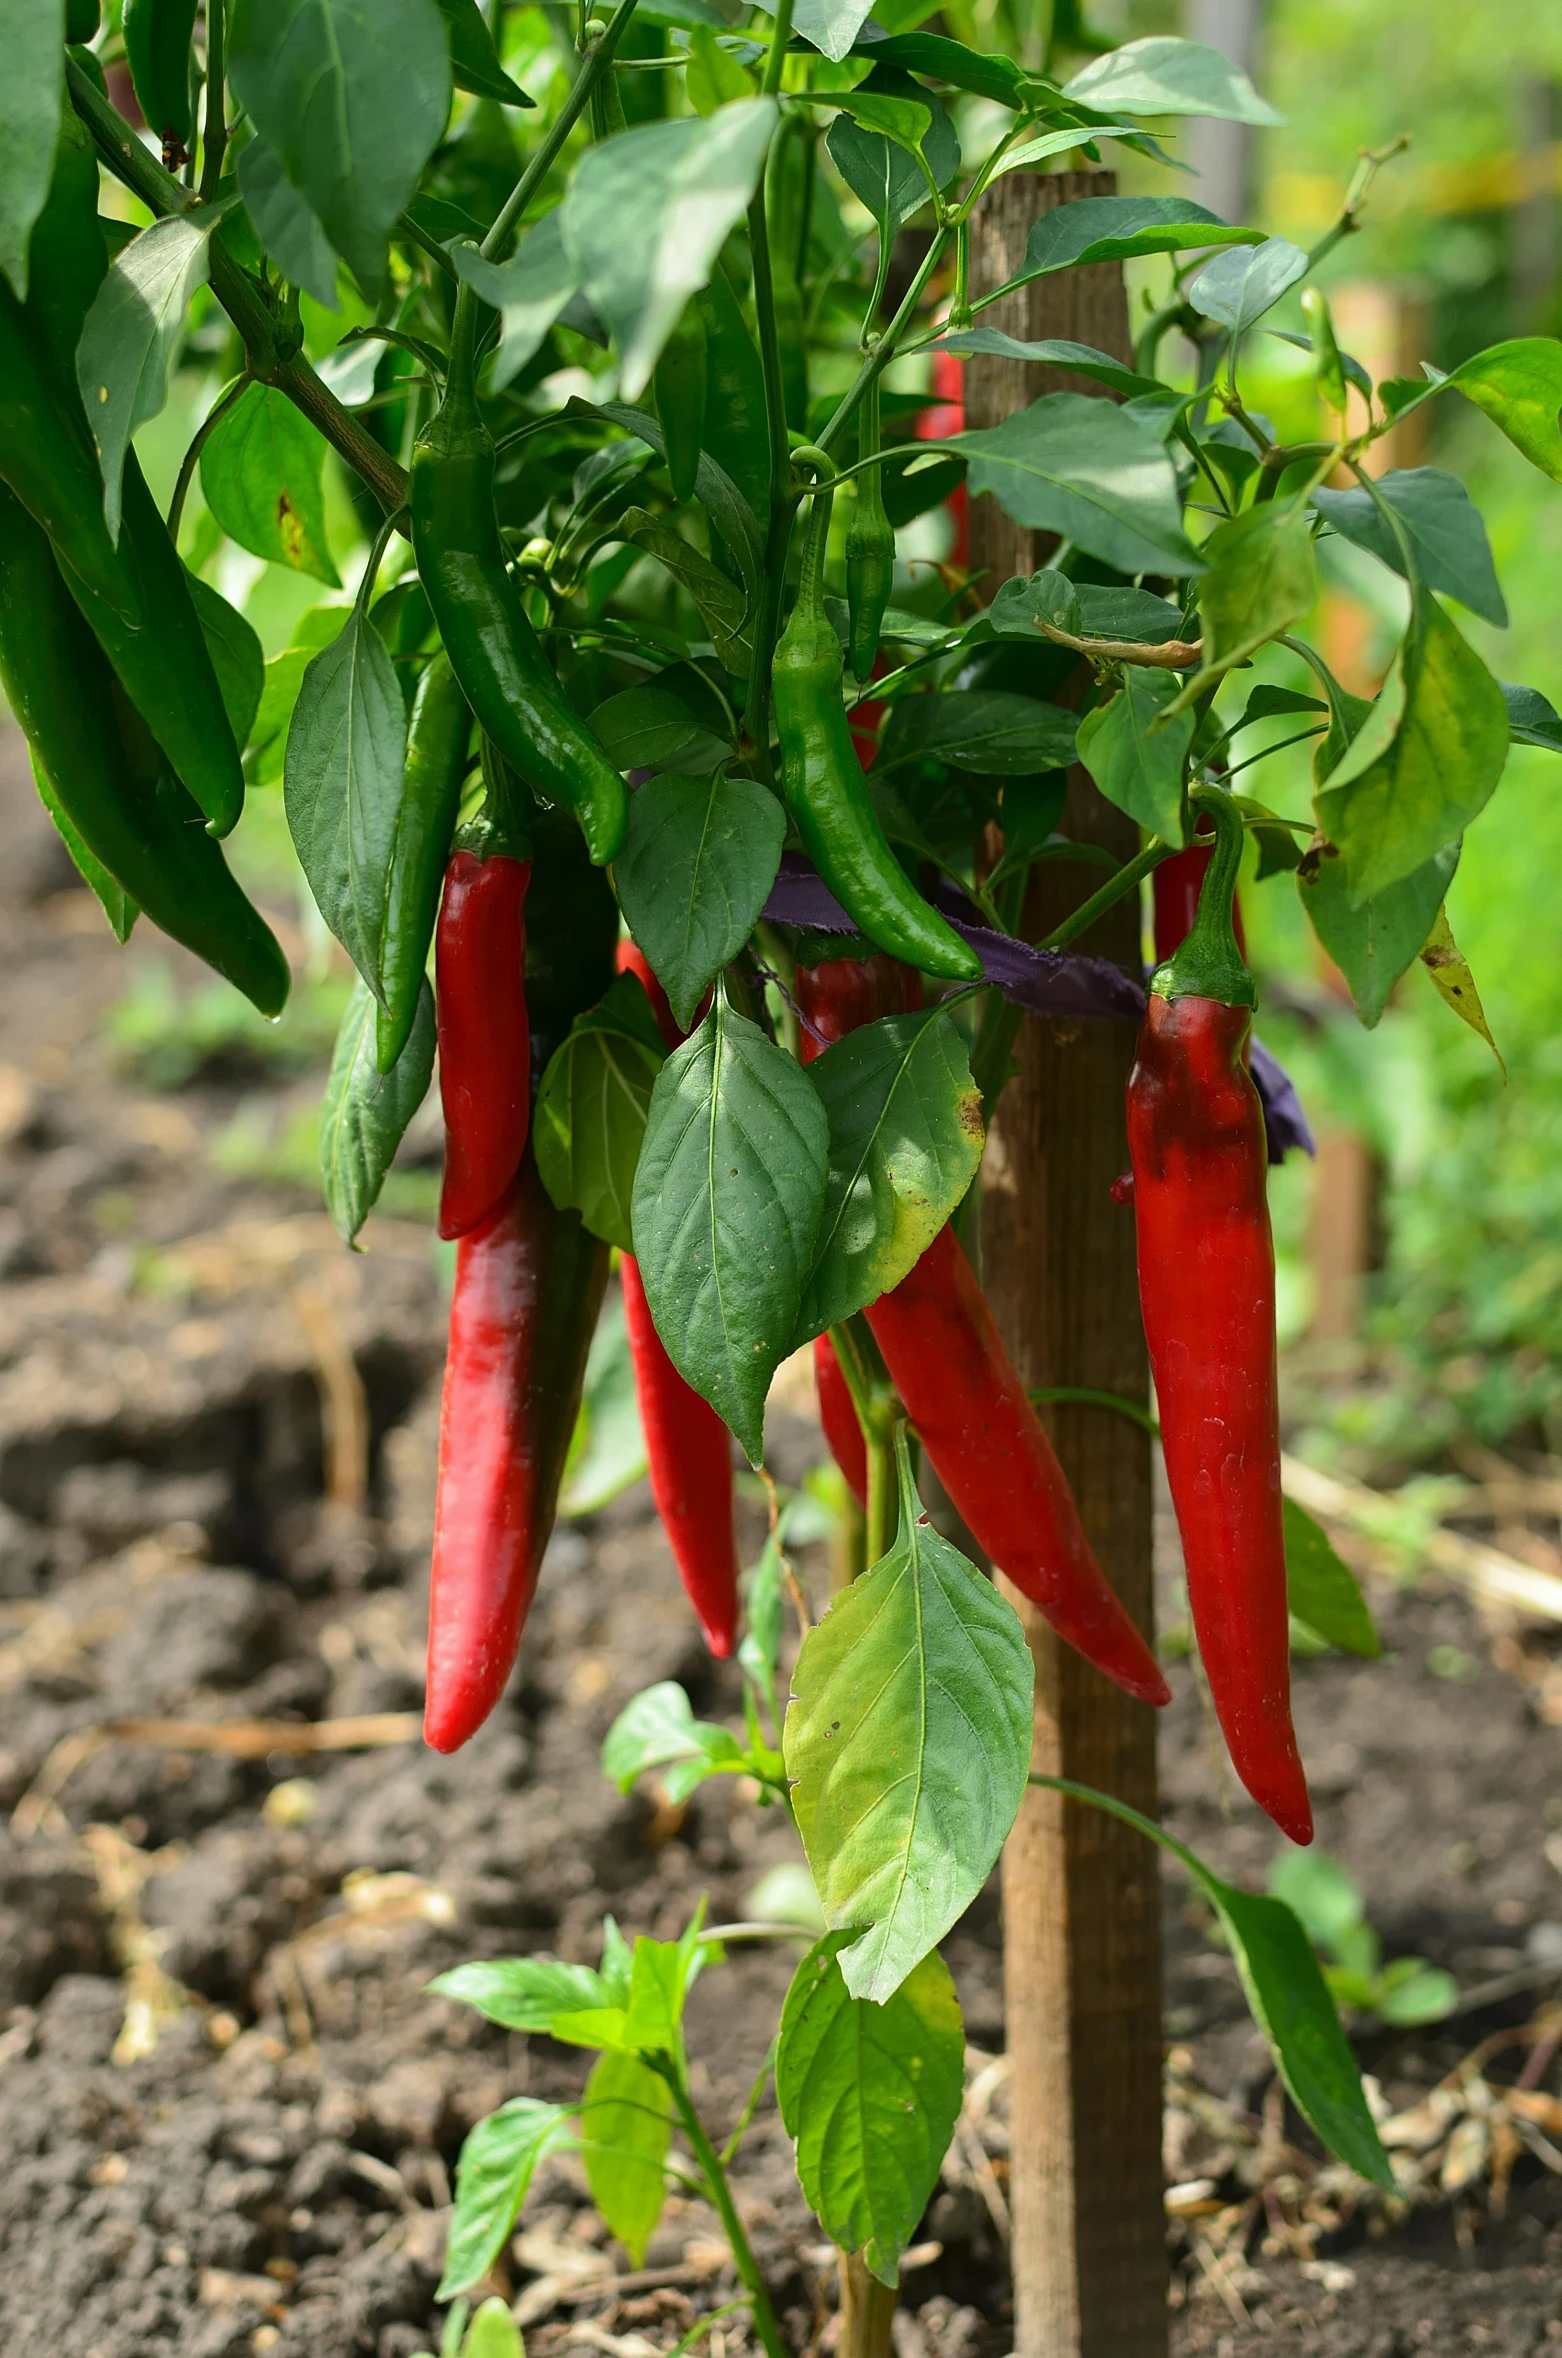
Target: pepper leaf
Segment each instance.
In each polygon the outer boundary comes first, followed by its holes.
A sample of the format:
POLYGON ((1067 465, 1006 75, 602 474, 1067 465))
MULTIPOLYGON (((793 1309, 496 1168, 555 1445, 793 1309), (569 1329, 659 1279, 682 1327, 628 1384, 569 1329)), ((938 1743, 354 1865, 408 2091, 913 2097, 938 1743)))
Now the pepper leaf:
POLYGON ((647 1472, 647 1455, 621 1293, 615 1290, 608 1296, 588 1353, 582 1399, 565 1466, 558 1511, 565 1519, 598 1512, 647 1472))
POLYGON ((1043 213, 1029 230, 1024 267, 1008 285, 1016 285, 1076 265, 1120 261, 1145 255, 1260 243, 1263 232, 1227 225, 1219 216, 1186 198, 1175 197, 1104 196, 1077 199, 1043 213))
POLYGON ((1320 827, 1345 855, 1353 907, 1412 874, 1459 835, 1491 798, 1506 760, 1510 724, 1500 686, 1433 597, 1418 591, 1398 668, 1401 692, 1396 726, 1393 678, 1320 789, 1316 806, 1320 827))
POLYGON ((1266 503, 1226 520, 1212 533, 1202 549, 1209 567, 1198 586, 1204 634, 1204 653, 1199 673, 1180 691, 1180 706, 1190 707, 1212 684, 1310 611, 1318 592, 1316 563, 1307 512, 1266 503))
POLYGON ((473 242, 461 240, 450 251, 458 275, 501 314, 501 344, 488 370, 491 390, 501 390, 541 347, 553 324, 580 288, 580 273, 563 242, 560 208, 555 208, 527 231, 513 255, 502 265, 487 260, 473 242))
POLYGON ((482 2280, 504 2250, 540 2160, 569 2141, 572 2108, 523 2097, 513 2099, 478 2123, 464 2141, 457 2167, 456 2197, 442 2278, 435 2297, 445 2303, 482 2280))
POLYGON ((1562 343, 1550 336, 1515 339, 1495 346, 1462 363, 1443 383, 1451 385, 1485 413, 1532 464, 1554 481, 1562 482, 1562 434, 1557 423, 1562 406, 1562 343))
POLYGON ((271 387, 253 383, 214 428, 200 456, 202 488, 214 518, 231 540, 254 554, 339 587, 341 582, 327 545, 323 487, 325 440, 284 395, 271 387))
POLYGON ((763 1404, 772 1374, 791 1344, 822 1213, 828 1165, 828 1121, 808 1075, 755 1024, 734 1012, 719 981, 712 1010, 687 1042, 668 1057, 657 1079, 633 1194, 633 1244, 656 1328, 680 1373, 729 1423, 755 1467, 763 1460, 763 1404))
POLYGON ((1287 289, 1305 274, 1309 266, 1307 253, 1283 238, 1271 237, 1255 248, 1221 254, 1200 272, 1188 289, 1187 299, 1196 310, 1226 327, 1234 338, 1240 337, 1273 307, 1287 289))
POLYGON ((320 1117, 319 1155, 327 1207, 343 1239, 351 1245, 377 1199, 408 1124, 426 1095, 432 1078, 435 1046, 434 999, 427 981, 423 981, 413 1026, 401 1055, 387 1073, 381 1075, 376 1064, 375 999, 359 977, 340 1026, 320 1117))
POLYGON ((445 24, 435 0, 234 0, 229 31, 229 73, 234 91, 294 187, 368 292, 377 293, 384 271, 388 233, 417 186, 419 175, 446 127, 451 101, 451 60, 445 24))
POLYGON ((1454 1012, 1488 1044, 1506 1078, 1506 1068, 1487 1021, 1470 965, 1452 935, 1445 908, 1440 908, 1430 933, 1418 954, 1439 994, 1454 1012))
POLYGON ((248 621, 212 586, 186 568, 186 581, 218 683, 219 690, 236 746, 243 752, 255 723, 264 691, 266 666, 260 638, 248 621))
POLYGON ((458 88, 508 107, 531 108, 536 102, 503 70, 496 51, 493 36, 476 0, 437 0, 447 30, 453 78, 458 88))
POLYGON ((924 1957, 883 2006, 850 1995, 836 1959, 850 1933, 828 1933, 799 1964, 783 2008, 776 2057, 776 2089, 783 2124, 794 2141, 801 2188, 829 2238, 846 2252, 862 2252, 868 2270, 888 2286, 899 2281, 899 2262, 933 2193, 959 2115, 963 2093, 964 2033, 958 1999, 947 1967, 936 1953, 924 1957))
POLYGON ((718 1724, 696 1721, 685 1688, 671 1680, 661 1681, 634 1697, 614 1721, 602 1745, 602 1772, 626 1795, 640 1775, 654 1768, 669 1772, 664 1780, 671 1801, 679 1805, 709 1773, 740 1773, 748 1767, 748 1756, 728 1730, 718 1724))
POLYGON ((1527 686, 1503 683, 1502 690, 1508 714, 1511 741, 1562 753, 1562 717, 1540 692, 1527 686))
POLYGON ((905 1277, 962 1200, 980 1164, 983 1142, 981 1095, 972 1078, 963 1042, 952 1017, 939 1008, 865 1024, 826 1050, 809 1069, 830 1123, 829 1169, 815 1261, 804 1292, 797 1344, 805 1342, 875 1301, 905 1277))
POLYGON ((1125 573, 1198 574, 1204 563, 1183 532, 1175 469, 1158 435, 1139 419, 1085 394, 1049 393, 992 428, 966 431, 948 438, 943 448, 968 456, 971 495, 991 491, 1015 523, 1065 534, 1089 554, 1125 573))
POLYGON ((117 940, 122 944, 128 940, 140 913, 139 906, 89 849, 60 801, 50 778, 33 750, 32 765, 37 790, 79 874, 97 898, 117 940))
POLYGON ((1283 126, 1285 118, 1259 97, 1245 73, 1218 50, 1198 42, 1168 37, 1152 37, 1129 42, 1092 60, 1064 86, 1064 96, 1097 110, 1156 116, 1201 116, 1267 127, 1283 126))
POLYGON ((631 1250, 630 1201, 653 1088, 665 1052, 642 987, 633 976, 620 976, 597 1006, 578 1018, 546 1067, 533 1116, 532 1136, 539 1174, 553 1202, 561 1209, 576 1209, 592 1233, 625 1251, 631 1250))
POLYGON ((630 507, 618 521, 618 534, 642 547, 674 576, 691 598, 706 623, 725 669, 736 674, 745 672, 752 652, 747 625, 747 599, 738 587, 673 526, 641 507, 630 507))
POLYGON ((786 822, 778 799, 755 780, 667 776, 653 779, 631 797, 628 831, 613 873, 628 927, 661 981, 680 1027, 690 1024, 707 985, 746 942, 763 909, 779 867, 786 822))
POLYGON ((236 168, 240 191, 255 235, 282 275, 331 311, 341 308, 337 282, 338 262, 330 240, 310 205, 288 179, 280 161, 262 138, 254 137, 242 149, 236 168))
POLYGON ((838 116, 826 136, 826 150, 848 187, 870 213, 883 236, 889 236, 931 199, 927 181, 914 156, 865 124, 843 114, 838 116))
POLYGON ((1323 2142, 1358 2174, 1393 2191, 1396 2182, 1364 2092, 1359 2071, 1308 1936, 1293 1910, 1279 1899, 1245 1892, 1219 1879, 1198 1856, 1130 1806, 1089 1787, 1037 1773, 1030 1781, 1114 1814, 1172 1853, 1192 1876, 1216 1912, 1229 1939, 1254 2019, 1268 2042, 1291 2096, 1323 2142))
POLYGON ((1076 716, 1039 699, 1003 691, 952 690, 934 695, 909 695, 892 706, 875 766, 876 777, 912 760, 931 759, 981 775, 1027 775, 1068 765, 1075 758, 1076 716))
POLYGON ((1395 984, 1412 964, 1429 936, 1458 863, 1461 845, 1457 839, 1412 873, 1383 888, 1359 905, 1351 904, 1348 863, 1334 846, 1322 842, 1306 852, 1297 871, 1298 892, 1319 943, 1343 975, 1364 1028, 1376 1027, 1395 984))
POLYGON ((556 2016, 605 2005, 610 2001, 600 1973, 587 1965, 534 1956, 514 1959, 465 1963, 435 1977, 427 1986, 431 1992, 468 2005, 488 2019, 508 2029, 529 2033, 549 2031, 556 2016))
POLYGON ((62 112, 65 27, 65 0, 27 0, 27 5, 6 10, 6 72, 0 88, 0 264, 20 301, 28 294, 30 244, 33 227, 47 199, 54 171, 62 112))
POLYGON ((1197 726, 1193 712, 1185 710, 1165 719, 1180 690, 1174 675, 1127 664, 1119 691, 1084 717, 1079 726, 1079 756, 1104 797, 1169 843, 1182 844, 1188 839, 1183 764, 1197 726))
POLYGON ((940 348, 961 355, 1006 358, 1079 374, 1125 395, 1161 391, 1159 380, 1141 375, 1125 363, 1090 346, 1065 339, 1025 341, 992 327, 981 326, 945 335, 940 341, 940 348))
MULTIPOLYGON (((1502 629, 1508 625, 1507 609, 1496 575, 1484 521, 1461 481, 1439 468, 1394 469, 1377 479, 1376 492, 1395 512, 1413 546, 1416 571, 1424 587, 1450 594, 1483 619, 1502 629)), ((1335 531, 1404 576, 1407 567, 1399 542, 1370 492, 1358 489, 1314 491, 1312 503, 1335 531)))
POLYGON ((663 2077, 633 2053, 609 2051, 600 2055, 588 2079, 582 2109, 582 2158, 591 2195, 609 2228, 625 2246, 635 2267, 640 2267, 665 2202, 664 2166, 671 2139, 671 2094, 663 2077))
POLYGON ((1371 1659, 1381 1655, 1381 1644, 1373 1619, 1356 1579, 1336 1551, 1321 1526, 1289 1497, 1282 1499, 1288 1601, 1291 1614, 1333 1648, 1371 1659))
POLYGON ((209 237, 216 215, 209 212, 201 220, 178 214, 151 224, 119 252, 103 280, 85 320, 77 352, 77 378, 104 480, 104 515, 111 538, 118 543, 125 456, 136 428, 160 414, 168 398, 170 372, 182 337, 190 297, 206 277, 209 264, 209 237))
POLYGON ((293 842, 321 915, 376 996, 382 998, 381 963, 386 897, 404 784, 406 731, 405 704, 384 639, 358 606, 337 635, 309 662, 300 684, 288 732, 284 774, 285 809, 293 842))
POLYGON ((797 1822, 828 1926, 858 1935, 838 1956, 851 1995, 883 2004, 977 1896, 1024 1798, 1032 1737, 1033 1664, 1017 1615, 986 1579, 928 1524, 912 1483, 903 1432, 899 1440, 900 1528, 889 1552, 841 1593, 806 1638, 796 1663, 783 1739, 797 1822))

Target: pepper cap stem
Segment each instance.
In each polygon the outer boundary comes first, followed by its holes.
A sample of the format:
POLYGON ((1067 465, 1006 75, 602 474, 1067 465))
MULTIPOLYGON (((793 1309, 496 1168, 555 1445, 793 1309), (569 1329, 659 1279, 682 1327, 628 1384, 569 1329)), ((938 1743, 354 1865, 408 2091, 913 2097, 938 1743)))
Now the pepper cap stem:
POLYGON ((1154 971, 1150 992, 1163 998, 1202 997, 1228 1006, 1255 1007, 1256 990, 1235 935, 1232 908, 1244 841, 1243 822, 1228 792, 1202 786, 1193 788, 1188 799, 1195 815, 1209 815, 1215 826, 1215 844, 1201 889, 1193 926, 1172 956, 1154 971))

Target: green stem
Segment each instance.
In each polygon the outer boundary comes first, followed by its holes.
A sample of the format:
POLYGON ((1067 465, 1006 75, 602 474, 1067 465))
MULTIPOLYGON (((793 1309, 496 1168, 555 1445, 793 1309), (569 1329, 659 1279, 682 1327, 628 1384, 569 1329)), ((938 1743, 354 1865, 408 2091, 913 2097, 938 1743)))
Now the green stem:
POLYGON ((454 282, 458 282, 459 276, 449 255, 442 246, 416 223, 409 213, 403 212, 397 219, 395 226, 396 234, 419 249, 443 274, 454 282))
POLYGON ((195 432, 183 458, 167 515, 169 536, 177 544, 183 509, 201 452, 215 427, 231 410, 253 382, 247 372, 243 372, 219 398, 195 432))
MULTIPOLYGON (((771 666, 779 630, 780 606, 796 502, 793 494, 767 213, 764 175, 747 211, 766 417, 770 509, 745 711, 745 728, 754 746, 762 778, 768 781, 774 776, 770 747, 771 666)), ((781 22, 778 17, 776 39, 784 53, 781 22)))
POLYGON ((774 16, 772 37, 761 86, 762 94, 774 96, 781 90, 786 54, 791 35, 795 0, 778 0, 774 16))
POLYGON ((558 116, 482 242, 480 250, 485 259, 497 260, 567 141, 576 122, 589 105, 595 88, 612 64, 614 55, 633 17, 638 0, 621 0, 603 35, 584 62, 558 116))
POLYGON ((693 2106, 682 2072, 672 2057, 660 2057, 654 2063, 668 2083, 679 2118, 724 2229, 740 2277, 752 2299, 754 2326, 768 2358, 789 2358, 763 2276, 760 2271, 735 2204, 724 2167, 693 2106))
POLYGON ((873 351, 866 355, 854 383, 843 397, 825 428, 817 437, 818 446, 828 452, 850 422, 869 386, 878 378, 896 354, 900 340, 927 283, 936 268, 951 234, 950 226, 942 223, 935 231, 926 254, 889 326, 873 351))
POLYGON ((1189 805, 1194 814, 1211 818, 1215 828, 1214 848, 1201 886, 1193 925, 1183 942, 1152 978, 1151 990, 1168 999, 1185 996, 1210 999, 1231 1007, 1255 1005, 1254 985, 1235 935, 1232 906, 1246 838, 1242 819, 1228 792, 1198 785, 1189 791, 1189 805))
POLYGON ((224 107, 226 0, 208 0, 206 15, 206 73, 207 77, 203 159, 199 193, 203 201, 211 201, 220 182, 227 141, 227 131, 224 107))
POLYGON ((877 1429, 876 1424, 867 1428, 867 1488, 865 1554, 869 1568, 879 1562, 893 1542, 896 1525, 896 1484, 893 1442, 889 1432, 877 1429))
POLYGON ((1159 1438, 1160 1424, 1145 1407, 1111 1391, 1076 1387, 1040 1387, 1029 1390, 1027 1396, 1034 1405, 1066 1404, 1099 1406, 1110 1409, 1128 1418, 1153 1438, 1159 1438))
POLYGON ((1043 950, 1057 950, 1086 931, 1097 919, 1138 886, 1153 869, 1174 853, 1177 847, 1153 837, 1141 851, 1036 945, 1043 950))

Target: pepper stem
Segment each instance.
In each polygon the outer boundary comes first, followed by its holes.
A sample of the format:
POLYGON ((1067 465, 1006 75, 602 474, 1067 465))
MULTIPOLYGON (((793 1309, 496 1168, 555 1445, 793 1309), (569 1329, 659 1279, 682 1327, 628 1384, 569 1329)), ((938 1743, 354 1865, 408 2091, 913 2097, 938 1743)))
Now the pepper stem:
POLYGON ((828 455, 810 445, 803 445, 793 452, 793 462, 813 463, 819 470, 812 492, 812 504, 804 536, 794 614, 808 621, 824 618, 825 565, 832 504, 835 469, 828 455))
POLYGON ((1188 802, 1196 815, 1209 815, 1215 826, 1215 845, 1201 889, 1193 926, 1178 949, 1152 976, 1150 990, 1162 998, 1202 997, 1231 1007, 1256 1005, 1255 986, 1236 939, 1232 910, 1244 839, 1243 822, 1228 792, 1202 786, 1191 789, 1188 802))

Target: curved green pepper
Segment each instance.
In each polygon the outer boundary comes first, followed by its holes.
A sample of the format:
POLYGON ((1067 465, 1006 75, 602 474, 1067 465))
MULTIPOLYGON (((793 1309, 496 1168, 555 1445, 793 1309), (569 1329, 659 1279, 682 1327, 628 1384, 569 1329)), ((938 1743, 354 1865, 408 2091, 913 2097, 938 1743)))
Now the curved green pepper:
POLYGON ((719 263, 708 286, 693 298, 705 332, 707 386, 703 444, 748 501, 763 536, 769 511, 768 441, 762 363, 738 298, 719 263))
POLYGON ((456 678, 481 726, 537 795, 576 812, 593 861, 602 866, 617 856, 627 824, 627 792, 621 775, 569 703, 527 616, 509 568, 494 503, 495 446, 478 410, 473 381, 474 298, 464 286, 457 301, 445 398, 414 448, 410 494, 414 549, 420 575, 456 678))
POLYGON ((804 543, 798 598, 774 658, 772 688, 787 802, 808 856, 840 904, 873 945, 930 975, 972 981, 983 972, 978 956, 919 894, 898 863, 872 803, 841 698, 843 659, 839 639, 824 610, 824 564, 831 504, 829 489, 816 491, 804 543))
POLYGON ((0 476, 48 533, 77 576, 134 627, 145 619, 146 601, 127 546, 114 547, 103 518, 101 472, 84 431, 78 428, 28 330, 27 315, 4 281, 0 279, 0 476))
POLYGON ((197 0, 124 0, 123 25, 126 55, 138 103, 148 126, 161 140, 165 165, 174 170, 185 160, 193 130, 190 96, 190 56, 197 0))
MULTIPOLYGON (((858 497, 846 538, 846 578, 852 672, 860 685, 870 681, 879 645, 881 627, 893 583, 896 542, 883 500, 882 469, 875 465, 856 478, 858 497)), ((879 380, 875 377, 861 404, 859 450, 863 459, 878 455, 880 444, 879 380)))
POLYGON ((0 679, 57 804, 86 849, 153 921, 235 984, 265 1015, 279 1014, 290 988, 287 961, 270 929, 239 887, 192 799, 172 773, 119 683, 63 580, 47 537, 12 493, 0 488, 0 679))
POLYGON ((657 363, 653 380, 657 412, 663 433, 668 471, 674 498, 681 505, 693 500, 704 436, 708 402, 708 379, 705 328, 698 309, 692 302, 685 307, 657 363))
POLYGON ((423 672, 414 701, 409 730, 403 792, 388 884, 382 948, 383 1003, 376 1015, 376 1061, 379 1071, 388 1074, 402 1052, 414 1023, 458 811, 471 734, 472 716, 446 656, 437 653, 423 672))

